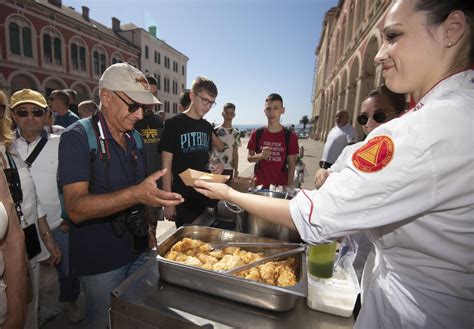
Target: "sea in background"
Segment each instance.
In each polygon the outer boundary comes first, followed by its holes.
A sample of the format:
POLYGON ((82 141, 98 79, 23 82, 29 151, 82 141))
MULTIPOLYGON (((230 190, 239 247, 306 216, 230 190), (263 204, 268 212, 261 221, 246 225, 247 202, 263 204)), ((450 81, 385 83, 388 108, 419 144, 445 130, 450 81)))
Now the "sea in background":
MULTIPOLYGON (((238 125, 232 125, 241 131, 244 131, 253 130, 257 128, 265 126, 264 124, 245 125, 241 125, 237 124, 238 125)), ((303 125, 302 124, 298 124, 294 126, 296 130, 299 131, 303 129, 303 125)), ((306 124, 306 130, 309 130, 311 126, 309 123, 307 126, 306 124)), ((284 126, 288 127, 291 125, 286 125, 284 126)))
POLYGON ((263 126, 262 124, 246 125, 237 125, 239 124, 233 126, 235 127, 240 131, 254 130, 255 129, 263 126))

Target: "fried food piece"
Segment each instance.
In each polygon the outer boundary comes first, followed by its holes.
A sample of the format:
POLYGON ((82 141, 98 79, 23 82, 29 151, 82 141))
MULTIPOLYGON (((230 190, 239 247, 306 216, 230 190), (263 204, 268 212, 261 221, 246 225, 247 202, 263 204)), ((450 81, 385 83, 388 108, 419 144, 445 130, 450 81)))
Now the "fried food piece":
POLYGON ((219 260, 215 257, 208 255, 207 255, 203 253, 198 253, 196 257, 204 264, 206 265, 210 265, 211 270, 212 269, 212 265, 216 264, 218 261, 219 260))
POLYGON ((292 286, 296 284, 297 282, 296 276, 292 268, 288 266, 278 266, 278 270, 279 274, 275 285, 283 287, 287 286, 292 286))
POLYGON ((220 259, 224 257, 224 253, 223 250, 219 249, 215 249, 217 250, 210 251, 209 254, 209 255, 218 259, 220 259))
MULTIPOLYGON (((176 243, 164 257, 170 260, 182 263, 187 265, 215 271, 225 271, 230 270, 236 267, 252 263, 264 257, 264 253, 258 252, 259 253, 242 250, 237 247, 227 247, 222 250, 220 249, 213 250, 210 245, 202 241, 188 238, 184 239, 176 243)), ((236 276, 263 283, 276 286, 288 286, 295 285, 297 282, 295 267, 296 260, 292 257, 284 260, 266 263, 235 274, 236 276)))
POLYGON ((170 251, 166 254, 165 254, 164 258, 166 258, 166 259, 175 261, 177 257, 180 254, 177 252, 172 250, 170 251))
POLYGON ((224 271, 232 269, 236 267, 245 265, 242 260, 242 259, 237 256, 233 255, 225 255, 222 259, 212 266, 213 270, 218 271, 224 271))
POLYGON ((223 252, 226 254, 232 255, 240 248, 236 247, 227 247, 223 249, 223 252))

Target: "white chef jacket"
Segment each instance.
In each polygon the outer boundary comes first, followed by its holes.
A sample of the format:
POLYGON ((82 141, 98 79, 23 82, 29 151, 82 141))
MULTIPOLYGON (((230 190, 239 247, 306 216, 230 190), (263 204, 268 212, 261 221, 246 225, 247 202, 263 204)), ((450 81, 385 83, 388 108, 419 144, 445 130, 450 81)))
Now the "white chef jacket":
POLYGON ((467 70, 443 80, 423 97, 414 110, 375 129, 366 139, 366 143, 377 136, 386 136, 393 141, 394 147, 391 161, 378 171, 366 173, 356 168, 351 157, 346 160, 341 171, 331 174, 320 190, 302 191, 290 203, 291 216, 302 238, 311 243, 324 242, 331 238, 347 235, 364 229, 375 245, 376 257, 372 275, 365 294, 363 306, 356 323, 355 328, 472 328, 474 303, 474 118, 474 70, 467 70))
POLYGON ((324 146, 323 152, 321 160, 332 164, 335 163, 338 157, 346 146, 349 144, 355 143, 357 140, 357 134, 354 128, 353 128, 349 123, 342 127, 336 126, 331 129, 327 137, 327 140, 324 146))
POLYGON ((31 143, 28 143, 17 131, 17 137, 13 144, 13 146, 21 157, 24 162, 32 152, 43 136, 49 139, 29 169, 35 183, 37 193, 42 207, 47 215, 47 221, 51 230, 57 228, 62 221, 61 214, 61 206, 57 186, 58 151, 60 136, 46 133, 46 130, 44 134, 31 143))
MULTIPOLYGON (((33 258, 29 260, 30 264, 34 264, 46 259, 50 256, 50 255, 47 249, 44 245, 39 234, 39 229, 37 219, 46 215, 37 197, 34 183, 27 166, 22 160, 14 148, 10 147, 9 152, 12 156, 17 167, 20 180, 23 197, 23 201, 21 207, 24 216, 24 220, 21 221, 22 229, 34 223, 36 226, 38 237, 41 247, 41 252, 33 258)), ((5 152, 5 147, 3 143, 0 143, 0 151, 4 158, 7 159, 5 152)))

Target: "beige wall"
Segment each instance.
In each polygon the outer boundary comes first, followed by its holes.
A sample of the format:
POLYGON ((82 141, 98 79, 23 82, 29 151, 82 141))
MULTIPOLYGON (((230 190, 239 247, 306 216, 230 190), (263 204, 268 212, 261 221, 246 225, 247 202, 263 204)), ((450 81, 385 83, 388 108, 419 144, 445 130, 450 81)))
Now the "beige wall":
POLYGON ((323 31, 316 50, 316 66, 313 90, 313 110, 312 117, 319 117, 312 133, 313 138, 325 141, 328 133, 335 123, 335 113, 339 110, 346 110, 350 113, 351 123, 359 133, 359 138, 363 137, 362 129, 356 123, 356 118, 360 111, 360 104, 370 90, 379 85, 382 81, 380 69, 373 64, 374 57, 381 45, 380 33, 384 18, 390 4, 391 0, 346 0, 340 2, 338 6, 333 8, 326 12, 323 27, 323 31))

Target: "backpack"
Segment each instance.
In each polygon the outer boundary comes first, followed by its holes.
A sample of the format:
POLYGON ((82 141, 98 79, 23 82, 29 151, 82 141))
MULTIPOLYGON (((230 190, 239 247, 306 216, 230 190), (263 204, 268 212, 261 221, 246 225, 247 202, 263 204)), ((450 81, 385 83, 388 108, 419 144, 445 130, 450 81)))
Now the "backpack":
MULTIPOLYGON (((89 180, 89 192, 92 192, 95 181, 95 170, 94 166, 98 151, 98 140, 100 144, 100 150, 99 155, 105 166, 107 186, 109 185, 108 164, 108 160, 107 150, 105 146, 104 141, 100 139, 100 134, 97 123, 99 120, 97 112, 92 117, 80 119, 77 122, 83 126, 86 132, 90 153, 90 158, 89 165, 91 176, 89 180)), ((142 152, 143 146, 141 136, 137 130, 133 129, 131 132, 139 151, 142 152)), ((64 218, 68 218, 64 203, 64 196, 62 192, 62 188, 59 188, 59 194, 62 212, 61 217, 64 218)))
MULTIPOLYGON (((281 168, 282 172, 287 172, 288 170, 288 150, 292 131, 290 130, 285 127, 283 127, 285 136, 285 154, 283 163, 281 168)), ((259 142, 263 133, 264 129, 263 127, 256 129, 256 148, 258 151, 259 143, 259 142)), ((254 172, 256 172, 259 167, 259 162, 257 162, 254 168, 254 172)))
MULTIPOLYGON (((89 183, 89 191, 92 191, 95 180, 94 169, 94 165, 98 151, 100 151, 100 158, 104 163, 105 168, 106 172, 106 177, 107 185, 109 185, 108 166, 108 156, 106 147, 103 140, 100 138, 100 134, 97 123, 99 120, 97 113, 91 117, 78 120, 79 123, 83 126, 85 130, 87 135, 90 152, 90 171, 91 175, 89 183), (100 144, 100 150, 98 148, 98 140, 100 144)), ((137 149, 141 152, 143 148, 142 140, 139 133, 135 128, 131 132, 137 146, 137 149)))

